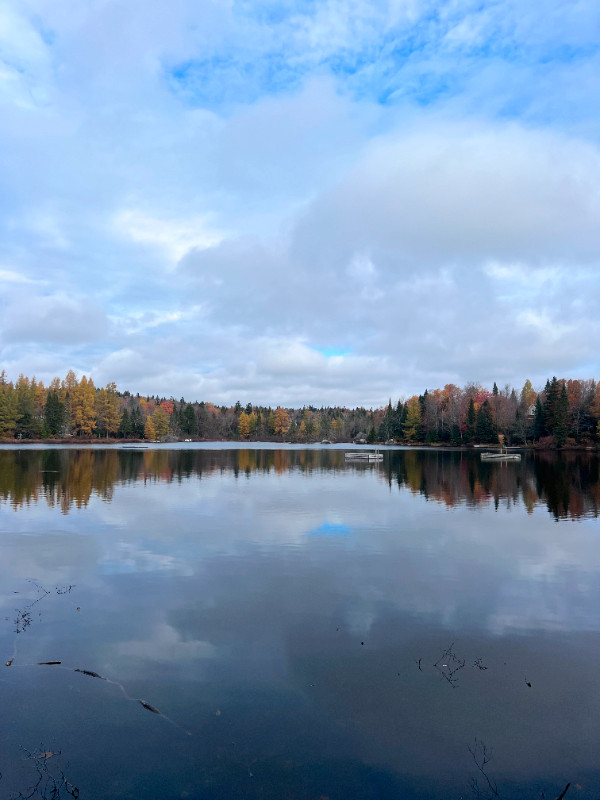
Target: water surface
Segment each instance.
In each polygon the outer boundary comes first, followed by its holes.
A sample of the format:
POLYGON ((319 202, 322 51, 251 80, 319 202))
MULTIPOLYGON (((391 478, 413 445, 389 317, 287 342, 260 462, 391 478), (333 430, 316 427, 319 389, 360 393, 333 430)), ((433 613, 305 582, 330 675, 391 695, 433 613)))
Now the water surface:
POLYGON ((482 464, 477 453, 388 449, 381 464, 346 463, 341 449, 189 447, 1 449, 0 453, 0 640, 2 663, 14 659, 1 673, 0 797, 70 795, 76 786, 80 798, 331 798, 458 798, 489 796, 494 787, 504 798, 556 798, 570 781, 573 797, 600 798, 600 691, 599 474, 596 454, 526 455, 520 463, 482 464))

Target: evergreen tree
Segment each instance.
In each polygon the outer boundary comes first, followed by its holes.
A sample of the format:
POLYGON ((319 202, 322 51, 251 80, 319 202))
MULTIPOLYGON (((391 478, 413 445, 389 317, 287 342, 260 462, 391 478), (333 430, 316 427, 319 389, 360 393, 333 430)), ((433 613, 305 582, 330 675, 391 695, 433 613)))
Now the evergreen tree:
POLYGON ((551 381, 547 381, 545 389, 545 398, 543 406, 544 410, 545 425, 547 433, 554 434, 556 409, 560 394, 560 388, 558 379, 554 376, 551 381))
POLYGON ((131 432, 135 438, 140 438, 144 437, 145 423, 143 415, 139 405, 135 405, 131 412, 130 418, 131 432))
POLYGON ((64 433, 65 413, 65 406, 60 400, 58 392, 54 390, 50 390, 47 394, 44 411, 45 429, 45 433, 49 436, 60 436, 64 433))
POLYGON ((191 404, 187 404, 183 410, 182 419, 180 423, 181 428, 184 433, 191 435, 196 433, 196 421, 194 408, 191 404))
POLYGON ((15 435, 19 438, 36 438, 41 435, 43 426, 41 418, 35 414, 35 398, 36 386, 35 377, 31 382, 21 374, 19 377, 15 386, 16 400, 16 418, 15 435))
POLYGON ((486 399, 481 406, 477 414, 475 433, 476 440, 481 443, 494 443, 498 441, 492 417, 492 410, 489 401, 486 399))
POLYGON ((458 424, 453 424, 451 429, 450 438, 450 444, 453 446, 460 446, 461 442, 460 428, 459 428, 458 424))
POLYGON ((467 414, 466 441, 470 443, 474 441, 475 437, 476 416, 476 412, 473 398, 471 395, 469 403, 467 414))
POLYGON ((405 408, 401 401, 399 400, 395 409, 392 422, 391 436, 396 439, 402 438, 403 432, 403 427, 402 427, 405 417, 405 408))
POLYGON ((132 433, 132 429, 131 418, 129 412, 127 408, 125 408, 122 414, 118 434, 120 438, 128 438, 132 433))
POLYGON ((558 446, 561 447, 565 444, 568 433, 568 397, 564 381, 562 387, 554 408, 554 428, 553 435, 558 446))
POLYGON ((536 442, 545 434, 546 429, 545 414, 543 406, 539 395, 537 396, 535 407, 535 413, 533 437, 536 442))

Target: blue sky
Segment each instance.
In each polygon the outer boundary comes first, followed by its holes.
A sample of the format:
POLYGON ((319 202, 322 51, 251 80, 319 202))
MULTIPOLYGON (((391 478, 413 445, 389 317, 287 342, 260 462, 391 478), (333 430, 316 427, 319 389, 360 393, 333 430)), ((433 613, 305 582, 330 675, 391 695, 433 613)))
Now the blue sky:
POLYGON ((21 372, 47 380, 72 368, 101 385, 115 379, 120 389, 229 403, 378 405, 450 382, 522 385, 526 377, 539 387, 551 374, 599 379, 600 219, 600 6, 591 0, 533 2, 450 0, 314 0, 310 2, 178 2, 25 0, 0 5, 0 364, 13 379, 21 372))

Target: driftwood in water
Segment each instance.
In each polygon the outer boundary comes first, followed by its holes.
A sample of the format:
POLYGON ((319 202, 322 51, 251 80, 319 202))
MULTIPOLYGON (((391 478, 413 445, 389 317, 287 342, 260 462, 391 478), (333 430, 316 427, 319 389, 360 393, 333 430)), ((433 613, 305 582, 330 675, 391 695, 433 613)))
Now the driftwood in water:
POLYGON ((145 701, 140 699, 139 702, 142 706, 153 713, 157 714, 161 713, 154 707, 150 704, 145 701))
POLYGON ((103 680, 107 680, 106 678, 93 671, 88 670, 84 669, 74 669, 75 672, 78 672, 91 677, 97 678, 103 680))
POLYGON ((38 662, 38 665, 59 665, 63 662, 59 661, 45 661, 41 662, 38 662))

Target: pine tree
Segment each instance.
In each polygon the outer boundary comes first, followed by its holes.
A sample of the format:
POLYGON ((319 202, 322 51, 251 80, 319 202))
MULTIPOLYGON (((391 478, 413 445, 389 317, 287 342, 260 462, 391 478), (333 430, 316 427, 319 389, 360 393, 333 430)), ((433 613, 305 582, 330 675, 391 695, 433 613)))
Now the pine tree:
POLYGON ((128 409, 124 408, 121 418, 118 433, 120 438, 127 438, 132 434, 131 418, 128 409))
POLYGON ((565 444, 568 434, 568 397, 564 381, 558 398, 555 404, 554 413, 554 428, 553 435, 558 446, 561 447, 565 444))
POLYGON ((494 443, 498 441, 492 417, 492 410, 489 402, 486 398, 477 413, 477 417, 475 431, 475 437, 478 442, 483 443, 494 443))
POLYGON ((189 435, 196 434, 196 421, 194 408, 191 404, 187 404, 183 412, 183 420, 181 424, 182 430, 189 435))
POLYGON ((469 443, 474 442, 475 437, 476 413, 473 396, 471 396, 469 402, 467 414, 466 439, 469 443))
POLYGON ((540 438, 544 436, 546 428, 545 415, 543 406, 539 395, 536 400, 535 408, 534 431, 533 436, 535 441, 539 441, 540 438))
POLYGON ((144 418, 140 408, 137 404, 132 410, 130 416, 131 433, 136 438, 141 438, 144 436, 145 426, 144 418))
POLYGON ((559 380, 554 376, 551 381, 547 381, 545 389, 546 396, 543 405, 546 431, 550 434, 554 434, 556 407, 560 394, 559 380))
POLYGON ((54 390, 50 390, 47 394, 45 406, 44 410, 45 430, 46 435, 51 436, 60 436, 63 432, 65 420, 65 408, 59 397, 58 392, 54 390))

